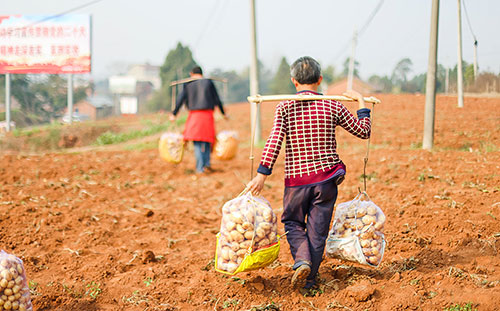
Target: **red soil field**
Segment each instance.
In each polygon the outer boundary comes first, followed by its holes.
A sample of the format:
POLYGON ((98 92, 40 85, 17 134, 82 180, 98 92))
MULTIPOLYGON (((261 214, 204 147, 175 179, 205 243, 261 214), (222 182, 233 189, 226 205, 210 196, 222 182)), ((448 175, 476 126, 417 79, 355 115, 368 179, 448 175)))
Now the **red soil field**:
MULTIPOLYGON (((456 97, 437 96, 434 150, 421 150, 425 95, 381 95, 382 104, 375 107, 367 172, 367 192, 387 217, 385 232, 387 244, 382 264, 374 268, 326 257, 320 268, 320 288, 313 297, 305 297, 290 286, 292 260, 287 242, 283 240, 278 260, 264 269, 239 274, 233 277, 216 272, 213 267, 216 239, 220 224, 222 205, 239 194, 250 179, 250 135, 249 104, 227 105, 230 120, 217 120, 217 130, 236 129, 241 137, 238 156, 230 161, 213 160, 214 173, 198 176, 194 174, 194 157, 192 148, 186 151, 183 162, 174 165, 161 160, 156 149, 126 151, 114 146, 108 149, 76 149, 47 154, 12 153, 0 155, 0 248, 23 259, 35 310, 361 310, 439 310, 468 303, 478 310, 500 310, 500 98, 465 97, 465 108, 457 108, 456 97)), ((347 178, 339 188, 337 203, 352 200, 363 186, 361 177, 367 144, 339 128, 337 132, 339 154, 347 166, 347 178)), ((284 160, 281 154, 263 194, 280 218, 282 211, 283 177, 284 160)), ((264 136, 268 134, 272 123, 275 104, 262 104, 262 127, 264 136)), ((261 149, 256 148, 254 168, 258 165, 261 149)), ((345 103, 355 113, 356 104, 345 103)), ((278 232, 283 235, 283 225, 279 222, 278 232)))

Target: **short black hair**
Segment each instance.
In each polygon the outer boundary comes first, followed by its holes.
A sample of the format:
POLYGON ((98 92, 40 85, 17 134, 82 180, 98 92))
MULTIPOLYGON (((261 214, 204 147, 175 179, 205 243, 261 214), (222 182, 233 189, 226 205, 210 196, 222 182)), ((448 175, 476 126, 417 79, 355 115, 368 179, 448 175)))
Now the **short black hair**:
POLYGON ((308 56, 304 56, 296 60, 290 67, 290 71, 291 77, 298 81, 301 84, 313 84, 319 81, 321 74, 321 68, 319 63, 313 58, 308 56))
POLYGON ((202 70, 200 66, 196 66, 192 68, 191 73, 196 74, 203 74, 202 70))

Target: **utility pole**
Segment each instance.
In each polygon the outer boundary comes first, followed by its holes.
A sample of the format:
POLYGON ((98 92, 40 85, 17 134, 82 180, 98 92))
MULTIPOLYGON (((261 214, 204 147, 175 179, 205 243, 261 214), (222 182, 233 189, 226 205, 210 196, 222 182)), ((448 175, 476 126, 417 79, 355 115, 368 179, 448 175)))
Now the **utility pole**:
POLYGON ((461 15, 461 1, 457 0, 458 6, 458 53, 457 76, 457 87, 458 107, 463 109, 464 105, 463 81, 462 55, 462 38, 461 15))
POLYGON ((11 128, 10 127, 11 120, 10 111, 11 102, 10 85, 10 73, 6 73, 5 85, 6 89, 5 93, 6 111, 6 131, 9 132, 10 132, 11 128))
POLYGON ((355 29, 353 34, 352 45, 351 55, 349 60, 348 75, 347 86, 347 90, 352 90, 353 82, 354 71, 355 59, 355 53, 357 42, 357 30, 355 29))
POLYGON ((432 0, 431 26, 429 48, 429 55, 427 75, 426 90, 425 116, 424 119, 424 131, 422 148, 426 150, 431 150, 433 146, 435 115, 436 84, 437 51, 438 49, 438 33, 439 11, 439 0, 432 0))
POLYGON ((473 62, 474 76, 474 80, 476 80, 477 76, 477 52, 478 42, 475 38, 474 43, 474 47, 473 62))
POLYGON ((68 74, 67 89, 68 87, 67 99, 69 122, 69 124, 72 124, 73 118, 73 76, 72 74, 68 74))
MULTIPOLYGON (((250 95, 254 96, 259 94, 258 66, 257 49, 256 28, 255 5, 255 0, 250 0, 251 12, 251 19, 250 17, 251 25, 251 53, 250 76, 250 95)), ((260 110, 260 104, 255 103, 251 103, 251 119, 252 133, 254 133, 254 145, 257 146, 261 139, 261 133, 260 110)))
POLYGON ((448 94, 449 92, 449 68, 446 68, 445 83, 445 94, 448 94))

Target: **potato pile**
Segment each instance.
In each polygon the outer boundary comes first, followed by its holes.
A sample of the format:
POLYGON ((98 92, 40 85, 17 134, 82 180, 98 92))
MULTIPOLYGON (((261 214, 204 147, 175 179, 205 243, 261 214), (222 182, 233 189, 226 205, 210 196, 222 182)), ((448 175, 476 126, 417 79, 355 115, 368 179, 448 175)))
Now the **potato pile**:
POLYGON ((167 132, 162 135, 159 142, 159 151, 161 158, 168 162, 174 163, 176 164, 181 162, 183 157, 184 145, 183 137, 180 133, 167 132))
POLYGON ((21 260, 13 255, 8 254, 3 251, 0 254, 0 310, 18 310, 20 311, 33 310, 30 298, 30 292, 28 286, 23 265, 21 260))
POLYGON ((241 263, 246 255, 277 242, 277 218, 271 208, 270 204, 265 199, 255 197, 247 194, 226 202, 222 209, 223 215, 222 219, 217 252, 217 268, 226 272, 233 273, 241 263))
POLYGON ((217 136, 217 142, 215 146, 215 155, 217 159, 222 160, 229 160, 235 157, 238 149, 238 137, 236 131, 221 131, 217 136))
POLYGON ((385 246, 385 241, 383 231, 386 219, 381 209, 371 201, 366 201, 354 200, 350 202, 339 204, 335 214, 335 218, 327 243, 327 254, 333 257, 354 261, 375 266, 378 266, 382 258, 385 246))

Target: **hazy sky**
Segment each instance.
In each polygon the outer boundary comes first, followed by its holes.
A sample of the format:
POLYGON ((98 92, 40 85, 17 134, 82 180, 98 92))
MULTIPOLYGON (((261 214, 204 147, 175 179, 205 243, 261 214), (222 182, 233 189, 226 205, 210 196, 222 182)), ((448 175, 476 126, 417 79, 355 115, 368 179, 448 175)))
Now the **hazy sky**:
MULTIPOLYGON (((240 71, 250 64, 250 0, 140 0, 104 0, 74 12, 93 14, 93 75, 104 76, 119 63, 141 63, 162 64, 169 50, 173 49, 179 41, 193 51, 194 59, 208 72, 216 68, 240 71)), ((290 63, 300 56, 309 55, 320 61, 323 67, 334 65, 337 71, 342 71, 342 64, 351 51, 350 41, 355 28, 361 29, 381 0, 256 0, 258 57, 269 68, 275 71, 283 55, 290 63)), ((359 70, 362 77, 367 78, 373 74, 390 74, 398 61, 408 56, 413 62, 413 74, 425 72, 427 68, 430 26, 431 0, 384 0, 380 9, 364 32, 360 34, 356 52, 356 60, 360 63, 359 70)), ((478 63, 480 69, 500 73, 500 0, 463 0, 466 6, 472 29, 478 40, 478 63)), ((440 13, 438 62, 446 66, 454 66, 457 62, 457 0, 440 0, 440 13)), ((22 0, 10 1, 2 0, 0 15, 21 14, 56 14, 89 2, 91 0, 22 0)), ((473 38, 467 22, 465 12, 462 8, 463 59, 469 63, 473 62, 473 38)))

